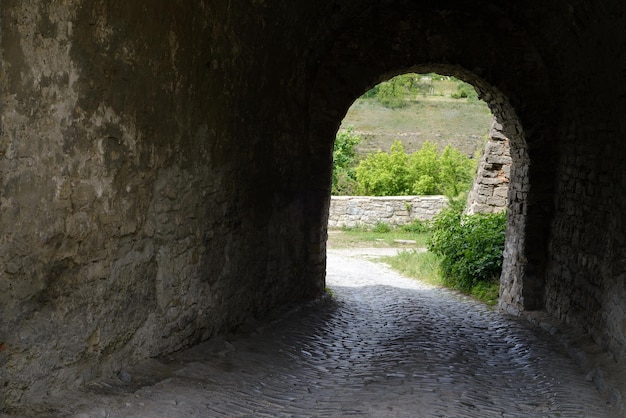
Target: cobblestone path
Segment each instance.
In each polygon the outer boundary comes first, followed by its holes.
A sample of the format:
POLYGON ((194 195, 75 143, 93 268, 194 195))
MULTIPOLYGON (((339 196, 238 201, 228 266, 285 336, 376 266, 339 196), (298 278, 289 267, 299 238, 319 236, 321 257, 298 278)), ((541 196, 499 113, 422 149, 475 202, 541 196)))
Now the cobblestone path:
POLYGON ((248 331, 211 341, 167 359, 151 361, 119 377, 132 382, 100 382, 64 401, 65 406, 55 409, 59 415, 118 417, 319 416, 432 417, 610 417, 615 415, 573 362, 561 352, 558 345, 533 332, 522 322, 491 311, 481 305, 447 291, 433 288, 399 276, 380 264, 347 255, 340 250, 329 250, 328 284, 334 296, 331 301, 319 302, 293 312, 285 319, 252 327, 252 336, 248 331))

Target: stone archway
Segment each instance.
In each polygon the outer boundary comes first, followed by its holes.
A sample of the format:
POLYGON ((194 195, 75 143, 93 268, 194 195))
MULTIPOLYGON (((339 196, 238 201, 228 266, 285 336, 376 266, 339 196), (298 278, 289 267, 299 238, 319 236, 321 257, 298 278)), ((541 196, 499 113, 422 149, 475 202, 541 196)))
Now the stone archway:
POLYGON ((95 2, 44 2, 11 0, 0 3, 2 100, 0 142, 0 382, 0 408, 40 396, 58 385, 76 386, 100 374, 115 373, 126 363, 176 350, 212 336, 281 305, 318 297, 324 290, 326 216, 330 191, 332 141, 343 116, 354 98, 382 80, 405 71, 448 73, 473 84, 501 123, 511 144, 514 165, 509 196, 509 222, 501 306, 510 311, 544 308, 558 318, 584 327, 618 359, 626 359, 625 259, 626 159, 624 20, 626 15, 623 1, 496 2, 491 0, 422 2, 404 0, 232 2, 165 2, 102 0, 95 2))
MULTIPOLYGON (((544 231, 548 230, 552 203, 550 197, 550 182, 543 180, 552 175, 550 165, 543 163, 549 154, 534 152, 535 148, 549 147, 544 131, 538 128, 546 123, 546 113, 525 112, 524 108, 514 102, 531 102, 547 92, 548 81, 541 78, 539 59, 521 62, 514 56, 492 56, 491 51, 502 48, 494 38, 484 45, 468 47, 475 40, 462 39, 463 18, 440 19, 436 11, 427 11, 422 8, 394 16, 386 15, 386 20, 369 21, 353 31, 345 33, 334 45, 320 69, 312 102, 311 144, 315 147, 312 157, 322 172, 329 170, 331 146, 329 142, 352 101, 370 87, 395 75, 406 72, 428 73, 433 72, 457 77, 475 86, 480 96, 488 105, 510 140, 513 163, 509 195, 509 216, 504 269, 501 285, 501 307, 512 312, 528 309, 536 309, 543 306, 543 273, 547 243, 544 231), (499 80, 491 75, 498 66, 500 75, 508 68, 516 68, 518 72, 533 70, 536 76, 524 89, 504 91, 498 84, 507 89, 511 80, 499 80), (430 26, 428 35, 420 29, 424 20, 437 21, 440 26, 430 26), (418 40, 428 36, 436 38, 437 44, 420 44, 418 40), (381 38, 390 44, 380 46, 381 38), (521 125, 532 127, 525 131, 521 125), (532 182, 536 177, 537 185, 532 182)), ((527 55, 533 56, 533 49, 521 38, 507 39, 511 50, 527 50, 527 55)), ((485 34, 474 32, 478 40, 485 34)))

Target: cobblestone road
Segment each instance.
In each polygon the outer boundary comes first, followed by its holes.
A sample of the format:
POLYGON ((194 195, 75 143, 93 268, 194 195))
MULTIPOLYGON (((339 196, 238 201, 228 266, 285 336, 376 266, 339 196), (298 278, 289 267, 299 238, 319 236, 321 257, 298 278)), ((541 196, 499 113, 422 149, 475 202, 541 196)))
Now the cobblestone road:
POLYGON ((333 300, 314 304, 291 314, 286 319, 268 324, 257 324, 251 336, 243 333, 213 340, 165 360, 153 360, 121 377, 132 382, 99 382, 88 391, 66 399, 56 414, 93 417, 300 416, 449 417, 610 417, 615 415, 573 362, 561 352, 558 345, 534 333, 523 322, 500 315, 450 292, 429 287, 397 275, 380 264, 349 256, 340 250, 329 250, 328 284, 334 295, 333 300))

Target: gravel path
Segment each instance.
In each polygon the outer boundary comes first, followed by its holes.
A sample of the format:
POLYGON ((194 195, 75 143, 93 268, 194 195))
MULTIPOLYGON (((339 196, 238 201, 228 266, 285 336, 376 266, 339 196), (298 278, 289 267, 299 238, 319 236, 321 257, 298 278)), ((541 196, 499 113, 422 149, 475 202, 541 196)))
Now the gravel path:
POLYGON ((535 334, 525 323, 489 310, 482 305, 448 291, 427 286, 394 273, 383 265, 366 259, 380 254, 381 249, 329 250, 327 282, 333 293, 333 299, 315 303, 293 312, 281 320, 256 325, 244 332, 213 340, 166 359, 152 360, 122 376, 129 384, 118 380, 96 382, 87 391, 65 398, 62 406, 51 406, 47 414, 93 417, 243 417, 308 416, 333 417, 358 416, 385 417, 610 417, 616 414, 600 397, 596 389, 555 343, 535 334))

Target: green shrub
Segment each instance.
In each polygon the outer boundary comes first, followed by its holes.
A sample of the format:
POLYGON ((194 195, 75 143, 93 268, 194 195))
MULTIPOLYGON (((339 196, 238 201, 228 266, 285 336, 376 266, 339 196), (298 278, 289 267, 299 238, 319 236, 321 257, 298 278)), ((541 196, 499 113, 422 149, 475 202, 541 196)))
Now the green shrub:
POLYGON ((378 221, 374 226, 372 229, 373 232, 380 233, 388 233, 391 231, 391 227, 388 224, 381 221, 378 221))
POLYGON ((457 82, 457 91, 451 95, 452 98, 457 99, 465 98, 469 101, 474 101, 478 100, 478 96, 475 88, 471 85, 460 80, 456 80, 457 82))
POLYGON ((403 225, 401 226, 401 230, 412 233, 416 233, 420 234, 430 232, 431 228, 429 222, 415 219, 412 223, 403 225))
POLYGON ((369 99, 371 98, 375 99, 385 107, 392 109, 406 107, 408 102, 413 101, 420 95, 424 96, 434 94, 434 89, 431 80, 441 80, 445 77, 434 74, 421 75, 413 73, 407 73, 392 78, 377 85, 363 94, 362 98, 369 99), (426 76, 426 81, 422 78, 426 76))
POLYGON ((394 78, 390 80, 382 83, 378 87, 377 98, 380 103, 385 107, 392 109, 396 109, 401 108, 406 106, 406 102, 404 99, 403 90, 401 86, 394 78))
POLYGON ((421 76, 413 73, 409 73, 394 77, 378 85, 375 91, 372 89, 366 93, 365 97, 375 97, 384 106, 391 109, 401 108, 407 106, 407 100, 413 100, 419 93, 426 94, 430 92, 431 85, 426 83, 420 83, 421 76))
POLYGON ((404 150, 402 143, 396 140, 393 144, 389 153, 380 151, 369 155, 357 165, 355 172, 357 192, 363 195, 383 196, 412 195, 430 195, 443 194, 452 198, 456 197, 461 193, 469 190, 476 171, 476 161, 469 158, 459 151, 448 145, 440 155, 436 145, 426 141, 419 150, 409 155, 404 150))
POLYGON ((338 133, 335 140, 333 154, 332 195, 348 195, 353 194, 356 190, 356 175, 354 167, 355 157, 355 148, 361 141, 361 136, 353 132, 353 127, 348 127, 347 129, 338 133))
POLYGON ((469 292, 480 282, 497 282, 501 272, 504 244, 506 221, 506 213, 490 214, 462 215, 463 205, 460 200, 451 202, 451 206, 443 211, 434 219, 433 232, 428 244, 428 249, 440 256, 442 272, 444 281, 447 285, 465 292, 469 292))
POLYGON ((439 152, 436 144, 426 141, 419 150, 415 152, 410 156, 409 161, 411 176, 410 183, 412 187, 411 193, 417 195, 431 195, 440 194, 441 191, 439 174, 440 170, 439 152))
POLYGON ((378 94, 379 87, 380 86, 376 85, 361 96, 361 98, 365 99, 376 98, 378 94))
POLYGON ((481 281, 476 284, 471 290, 471 295, 477 299, 482 301, 488 306, 494 306, 497 304, 499 295, 499 283, 495 282, 487 282, 481 281))
POLYGON ((476 172, 478 159, 473 160, 469 158, 460 151, 448 145, 444 150, 439 159, 439 183, 443 194, 449 197, 456 198, 462 193, 470 190, 476 172))
POLYGON ((408 183, 409 177, 408 156, 405 152, 401 141, 395 141, 391 148, 390 153, 380 151, 374 154, 370 154, 363 160, 359 164, 356 169, 356 175, 358 186, 358 192, 363 195, 384 196, 407 195, 410 189, 408 183))

